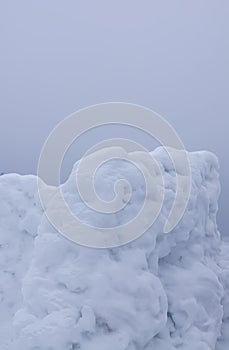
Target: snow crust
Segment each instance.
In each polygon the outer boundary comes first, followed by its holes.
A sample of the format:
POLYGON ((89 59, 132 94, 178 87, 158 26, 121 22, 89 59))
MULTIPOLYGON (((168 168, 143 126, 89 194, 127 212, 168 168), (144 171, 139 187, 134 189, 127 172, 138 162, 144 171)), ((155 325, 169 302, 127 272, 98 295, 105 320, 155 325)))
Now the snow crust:
MULTIPOLYGON (((192 174, 192 189, 189 203, 184 216, 176 228, 168 234, 163 233, 164 224, 173 202, 176 189, 176 178, 172 164, 163 148, 159 148, 152 153, 160 165, 165 180, 165 198, 163 207, 160 215, 152 227, 142 236, 134 242, 118 248, 101 250, 82 247, 66 239, 53 228, 46 218, 40 206, 37 191, 36 177, 11 174, 0 177, 0 323, 0 349, 19 350, 170 350, 225 350, 229 344, 229 243, 223 242, 217 229, 216 216, 218 208, 217 202, 220 191, 219 178, 219 167, 217 159, 212 153, 204 152, 188 153, 192 174)), ((75 181, 77 168, 76 164, 67 182, 62 185, 63 193, 73 212, 86 222, 102 227, 119 225, 128 221, 135 216, 144 198, 144 180, 139 172, 126 162, 114 160, 107 163, 98 170, 95 182, 96 191, 105 200, 112 200, 114 181, 121 178, 128 179, 132 187, 132 197, 124 209, 115 214, 96 214, 83 203, 77 191, 75 181)))

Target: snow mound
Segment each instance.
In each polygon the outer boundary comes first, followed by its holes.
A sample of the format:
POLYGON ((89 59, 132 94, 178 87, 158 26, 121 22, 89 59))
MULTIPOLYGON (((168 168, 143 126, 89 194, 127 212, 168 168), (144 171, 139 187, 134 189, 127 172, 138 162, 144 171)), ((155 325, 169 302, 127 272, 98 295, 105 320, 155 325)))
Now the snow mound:
POLYGON ((34 239, 37 234, 37 228, 41 220, 42 212, 36 193, 37 191, 37 180, 35 176, 23 176, 12 174, 0 176, 0 345, 13 336, 13 330, 12 326, 13 318, 15 313, 23 303, 22 286, 22 282, 31 261, 33 253, 33 243, 34 239))
MULTIPOLYGON (((37 197, 36 181, 34 177, 21 177, 17 175, 6 175, 0 178, 0 191, 2 203, 0 213, 1 229, 0 233, 1 265, 0 295, 1 321, 0 343, 2 349, 17 350, 109 350, 173 350, 178 348, 182 350, 225 350, 229 341, 226 337, 229 315, 229 289, 228 280, 229 274, 228 245, 222 242, 216 225, 217 202, 220 191, 218 161, 213 154, 206 152, 188 153, 192 174, 192 188, 189 202, 183 218, 173 231, 168 234, 162 233, 165 221, 173 203, 176 189, 176 177, 172 164, 163 148, 153 151, 153 156, 158 160, 163 174, 165 185, 165 198, 161 213, 156 221, 145 234, 133 242, 118 248, 100 250, 83 247, 69 241, 57 232, 42 214, 37 197)), ((83 203, 77 191, 75 180, 78 165, 75 166, 68 180, 62 187, 65 198, 74 213, 83 220, 93 225, 104 227, 121 225, 135 216, 141 205, 144 195, 144 179, 129 163, 118 160, 112 160, 100 168, 95 179, 95 187, 98 194, 105 200, 112 199, 114 182, 121 178, 128 179, 132 187, 132 198, 123 209, 115 214, 96 214, 83 203)))

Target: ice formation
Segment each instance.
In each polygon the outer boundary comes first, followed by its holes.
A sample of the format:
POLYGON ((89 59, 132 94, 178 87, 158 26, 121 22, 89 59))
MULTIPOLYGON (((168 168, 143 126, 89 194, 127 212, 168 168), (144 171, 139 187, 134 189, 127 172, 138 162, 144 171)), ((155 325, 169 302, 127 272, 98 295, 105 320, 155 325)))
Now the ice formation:
MULTIPOLYGON (((216 225, 217 202, 220 190, 218 161, 213 154, 206 152, 188 153, 192 174, 192 189, 189 203, 184 216, 175 229, 167 235, 163 233, 164 222, 173 202, 176 186, 176 179, 173 166, 164 150, 160 148, 152 153, 160 164, 165 182, 165 195, 164 204, 160 215, 154 224, 145 234, 135 241, 122 247, 101 250, 83 247, 69 241, 57 232, 48 221, 41 209, 37 193, 36 178, 31 176, 5 175, 0 177, 0 252, 0 349, 9 350, 161 350, 225 350, 229 344, 228 332, 229 326, 229 244, 222 241, 216 225)), ((123 210, 114 215, 95 214, 82 202, 77 192, 75 181, 76 164, 69 179, 62 187, 64 195, 71 208, 82 220, 100 226, 123 224, 135 215, 144 197, 143 180, 139 172, 134 170, 131 165, 120 160, 114 160, 106 164, 98 170, 95 185, 97 192, 105 199, 111 199, 114 182, 121 177, 128 179, 132 187, 132 198, 123 210)))

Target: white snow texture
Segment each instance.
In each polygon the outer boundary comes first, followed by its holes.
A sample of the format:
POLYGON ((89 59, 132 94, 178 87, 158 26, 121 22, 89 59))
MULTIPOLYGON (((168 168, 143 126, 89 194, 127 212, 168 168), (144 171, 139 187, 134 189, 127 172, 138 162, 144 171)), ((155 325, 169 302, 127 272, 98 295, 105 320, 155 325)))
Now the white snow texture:
MULTIPOLYGON (((229 347, 229 244, 222 240, 217 229, 216 218, 218 197, 220 192, 218 160, 213 154, 206 152, 188 153, 192 174, 192 191, 184 217, 173 231, 167 234, 163 233, 164 223, 173 203, 176 187, 176 178, 172 163, 162 147, 153 152, 161 167, 165 183, 165 198, 161 214, 149 230, 137 240, 121 247, 110 249, 96 249, 82 247, 66 239, 53 228, 45 216, 40 206, 37 191, 37 180, 35 176, 3 175, 0 179, 0 349, 9 350, 173 350, 224 350, 229 347)), ((127 179, 132 185, 132 197, 126 207, 116 214, 95 214, 82 202, 76 188, 75 180, 76 164, 69 179, 62 187, 63 193, 73 212, 88 223, 103 227, 120 225, 134 217, 144 199, 144 179, 129 163, 119 160, 114 160, 99 168, 95 181, 96 192, 105 200, 112 199, 114 182, 121 177, 127 179)))

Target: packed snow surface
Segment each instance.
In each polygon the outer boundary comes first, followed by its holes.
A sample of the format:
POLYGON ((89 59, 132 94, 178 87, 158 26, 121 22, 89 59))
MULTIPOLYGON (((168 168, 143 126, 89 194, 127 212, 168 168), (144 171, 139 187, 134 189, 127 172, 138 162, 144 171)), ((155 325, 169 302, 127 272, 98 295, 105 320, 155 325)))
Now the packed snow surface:
MULTIPOLYGON (((4 175, 0 178, 0 349, 9 350, 160 350, 226 350, 229 345, 229 243, 222 241, 216 225, 217 202, 220 190, 218 161, 213 154, 206 152, 188 153, 192 174, 192 188, 189 202, 183 218, 173 231, 167 234, 163 233, 165 221, 173 203, 176 189, 176 178, 173 166, 164 149, 160 148, 151 153, 159 162, 165 182, 165 196, 162 211, 155 223, 137 240, 121 247, 110 249, 97 249, 82 247, 66 239, 51 226, 41 208, 37 191, 37 178, 32 176, 4 175)), ((83 203, 78 193, 75 181, 77 168, 76 164, 68 180, 62 187, 65 198, 74 213, 83 220, 93 225, 104 227, 121 225, 135 216, 144 198, 144 180, 139 172, 130 164, 121 160, 114 160, 105 164, 98 170, 95 180, 96 192, 105 200, 112 200, 114 182, 121 178, 128 179, 132 187, 132 197, 126 206, 116 214, 96 214, 83 203)))

